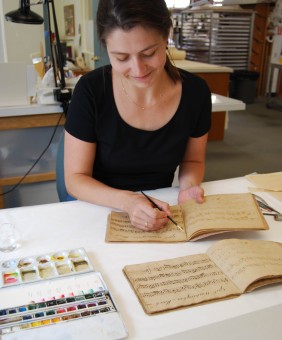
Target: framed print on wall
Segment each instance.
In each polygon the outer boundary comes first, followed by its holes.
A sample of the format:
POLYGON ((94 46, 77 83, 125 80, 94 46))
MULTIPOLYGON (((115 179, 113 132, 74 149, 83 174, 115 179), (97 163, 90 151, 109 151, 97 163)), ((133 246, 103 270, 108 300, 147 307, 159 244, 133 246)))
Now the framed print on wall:
POLYGON ((74 36, 75 34, 75 26, 74 9, 74 5, 66 5, 68 6, 64 6, 64 16, 65 34, 67 36, 74 36))

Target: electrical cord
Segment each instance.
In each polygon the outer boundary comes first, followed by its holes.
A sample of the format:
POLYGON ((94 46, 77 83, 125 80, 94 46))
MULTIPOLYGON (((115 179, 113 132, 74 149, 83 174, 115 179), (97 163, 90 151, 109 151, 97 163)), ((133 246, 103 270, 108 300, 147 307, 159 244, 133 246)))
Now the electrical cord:
POLYGON ((62 118, 66 114, 68 106, 68 102, 64 102, 66 101, 62 102, 63 111, 60 116, 56 124, 53 132, 49 141, 47 145, 44 149, 40 155, 33 164, 30 168, 23 176, 13 187, 8 190, 4 192, 0 192, 0 196, 3 196, 12 192, 20 185, 33 169, 43 156, 48 149, 52 142, 59 125, 62 118))

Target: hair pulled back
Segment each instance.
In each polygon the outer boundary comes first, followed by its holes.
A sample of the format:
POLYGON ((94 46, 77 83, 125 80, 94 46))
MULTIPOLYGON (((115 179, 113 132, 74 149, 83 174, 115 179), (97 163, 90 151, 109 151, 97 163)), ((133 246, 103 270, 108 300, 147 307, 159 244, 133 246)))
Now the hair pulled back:
MULTIPOLYGON (((172 25, 171 14, 164 0, 100 0, 98 5, 97 16, 96 20, 98 37, 101 43, 106 46, 106 39, 108 34, 113 30, 118 28, 127 31, 137 26, 141 26, 145 28, 151 28, 157 30, 164 38, 168 38, 172 25)), ((176 82, 180 77, 179 73, 176 67, 172 65, 168 56, 167 55, 166 60, 165 68, 171 78, 176 82)))

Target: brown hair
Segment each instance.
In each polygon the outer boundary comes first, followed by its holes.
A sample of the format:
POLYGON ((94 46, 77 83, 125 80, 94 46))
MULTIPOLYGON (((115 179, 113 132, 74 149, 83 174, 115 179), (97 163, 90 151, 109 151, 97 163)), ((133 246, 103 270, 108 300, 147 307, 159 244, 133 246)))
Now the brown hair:
MULTIPOLYGON (((171 14, 166 5, 165 0, 100 0, 98 6, 96 22, 97 26, 98 38, 102 44, 106 45, 106 37, 113 29, 120 28, 126 31, 131 29, 137 25, 154 29, 161 33, 164 38, 168 38, 172 25, 171 14)), ((165 68, 172 80, 175 82, 181 78, 177 68, 172 64, 167 54, 165 68)))

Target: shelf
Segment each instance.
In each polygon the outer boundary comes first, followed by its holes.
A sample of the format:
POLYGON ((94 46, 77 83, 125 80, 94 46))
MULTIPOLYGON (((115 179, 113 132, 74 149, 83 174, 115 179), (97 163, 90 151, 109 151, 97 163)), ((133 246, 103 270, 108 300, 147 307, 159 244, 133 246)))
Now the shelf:
POLYGON ((220 10, 215 9, 209 10, 205 9, 187 10, 181 12, 181 21, 180 48, 187 51, 185 59, 227 66, 237 69, 247 69, 250 63, 251 53, 252 32, 254 12, 249 10, 241 10, 237 11, 220 9, 220 10))

